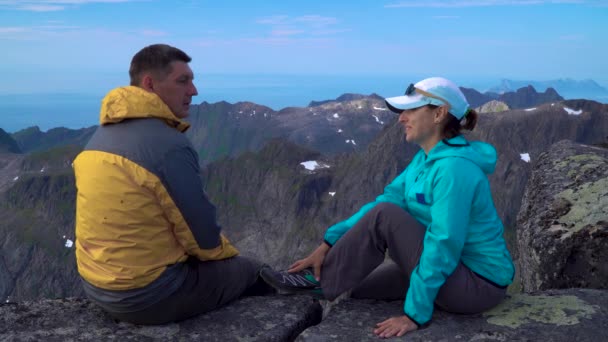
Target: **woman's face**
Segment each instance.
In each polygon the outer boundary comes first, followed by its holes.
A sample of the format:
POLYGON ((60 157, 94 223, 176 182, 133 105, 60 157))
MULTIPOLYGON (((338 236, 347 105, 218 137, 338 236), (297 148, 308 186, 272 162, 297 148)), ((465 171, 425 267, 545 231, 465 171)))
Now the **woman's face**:
POLYGON ((438 108, 434 108, 427 106, 424 106, 413 109, 405 110, 399 115, 399 121, 404 127, 407 142, 418 144, 426 150, 432 148, 441 138, 441 128, 439 124, 438 116, 436 112, 438 108))

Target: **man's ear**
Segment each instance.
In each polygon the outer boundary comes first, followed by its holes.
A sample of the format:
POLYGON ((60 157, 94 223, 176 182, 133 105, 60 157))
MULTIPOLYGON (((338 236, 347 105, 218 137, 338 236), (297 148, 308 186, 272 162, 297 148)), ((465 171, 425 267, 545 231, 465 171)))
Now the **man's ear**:
POLYGON ((154 80, 150 74, 146 74, 142 76, 141 87, 146 90, 152 92, 154 91, 154 80))

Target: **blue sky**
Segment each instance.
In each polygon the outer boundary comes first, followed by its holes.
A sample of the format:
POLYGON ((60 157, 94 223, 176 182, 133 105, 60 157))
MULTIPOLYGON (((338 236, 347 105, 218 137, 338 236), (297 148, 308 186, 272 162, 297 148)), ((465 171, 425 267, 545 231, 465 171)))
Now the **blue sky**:
POLYGON ((194 1, 180 0, 58 0, 22 1, 0 0, 0 73, 0 94, 59 91, 99 92, 127 82, 126 72, 132 55, 145 45, 161 42, 179 47, 193 57, 192 65, 200 92, 205 92, 205 76, 213 74, 385 75, 400 77, 439 75, 449 77, 464 85, 502 78, 544 80, 568 77, 576 79, 593 78, 605 87, 608 83, 608 1, 582 0, 543 1, 539 0, 504 0, 402 1, 398 0, 342 1, 314 0, 300 1, 278 0, 257 1, 233 0, 194 1))

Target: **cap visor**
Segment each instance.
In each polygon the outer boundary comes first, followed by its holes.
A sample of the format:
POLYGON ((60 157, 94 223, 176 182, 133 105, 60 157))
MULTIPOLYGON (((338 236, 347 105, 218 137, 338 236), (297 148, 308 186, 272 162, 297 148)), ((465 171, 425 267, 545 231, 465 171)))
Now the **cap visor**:
POLYGON ((416 108, 423 106, 428 104, 430 102, 423 100, 424 96, 417 94, 412 96, 407 96, 407 95, 388 98, 385 99, 386 104, 389 109, 394 112, 400 114, 404 110, 416 108))

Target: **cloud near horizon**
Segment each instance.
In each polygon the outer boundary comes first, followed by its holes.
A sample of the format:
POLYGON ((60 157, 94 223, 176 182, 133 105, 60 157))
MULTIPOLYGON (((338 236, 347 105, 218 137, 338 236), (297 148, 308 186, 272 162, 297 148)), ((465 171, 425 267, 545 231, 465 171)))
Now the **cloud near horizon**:
POLYGON ((248 41, 264 44, 273 44, 271 45, 290 43, 296 41, 316 39, 314 37, 334 35, 349 31, 348 29, 334 28, 338 23, 338 19, 334 17, 315 15, 307 15, 292 17, 285 15, 278 15, 256 19, 255 22, 260 25, 266 25, 270 27, 270 31, 267 34, 267 36, 250 39, 248 41))
POLYGON ((583 4, 604 6, 608 4, 608 1, 602 0, 449 0, 429 1, 414 0, 410 1, 402 1, 388 4, 383 7, 388 8, 455 8, 478 7, 505 6, 520 6, 541 5, 564 4, 583 4))
POLYGON ((4 34, 19 33, 24 32, 28 29, 24 27, 0 27, 0 34, 4 34))
POLYGON ((0 9, 9 9, 22 11, 39 12, 48 12, 61 11, 76 6, 97 3, 121 3, 137 1, 142 1, 140 0, 0 0, 0 9))
POLYGON ((47 25, 23 26, 0 27, 0 39, 9 40, 40 40, 48 38, 49 35, 57 36, 63 34, 68 34, 81 31, 81 27, 77 26, 54 24, 45 24, 47 25))

